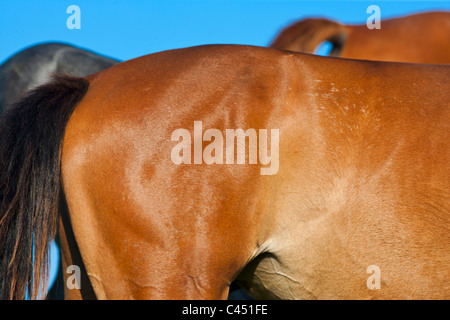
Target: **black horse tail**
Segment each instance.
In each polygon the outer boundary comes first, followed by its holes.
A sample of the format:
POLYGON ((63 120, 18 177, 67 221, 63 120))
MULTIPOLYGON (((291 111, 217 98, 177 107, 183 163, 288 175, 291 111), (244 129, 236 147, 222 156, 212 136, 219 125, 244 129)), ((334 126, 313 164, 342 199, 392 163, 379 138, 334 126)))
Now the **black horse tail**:
POLYGON ((48 274, 49 245, 56 232, 59 220, 58 207, 61 185, 60 180, 62 144, 67 123, 73 111, 88 89, 89 83, 85 78, 80 78, 60 75, 54 77, 52 81, 35 89, 19 102, 11 106, 1 115, 0 122, 0 299, 24 299, 27 291, 31 299, 43 298, 47 288, 48 274))

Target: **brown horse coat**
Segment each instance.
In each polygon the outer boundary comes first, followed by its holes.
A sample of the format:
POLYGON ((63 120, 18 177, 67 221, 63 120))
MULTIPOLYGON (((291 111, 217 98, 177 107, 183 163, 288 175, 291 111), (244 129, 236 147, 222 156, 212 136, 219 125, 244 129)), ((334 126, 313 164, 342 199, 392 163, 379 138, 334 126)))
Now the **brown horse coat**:
MULTIPOLYGON (((449 106, 450 66, 403 64, 345 60, 246 46, 203 46, 158 53, 121 63, 88 78, 89 88, 71 115, 62 137, 61 178, 74 235, 96 297, 103 299, 209 299, 226 298, 230 281, 237 280, 257 298, 316 299, 438 299, 450 297, 450 237, 449 106), (174 131, 183 127, 193 132, 194 121, 202 121, 203 129, 273 129, 279 129, 279 171, 272 175, 260 175, 261 164, 174 164, 170 154, 178 142, 171 139, 174 131), (381 269, 381 289, 368 288, 368 268, 374 265, 381 269)), ((76 260, 69 249, 72 245, 70 239, 63 240, 65 262, 69 264, 76 260)), ((80 92, 74 84, 74 93, 66 93, 66 100, 80 92)), ((43 112, 49 102, 43 101, 38 112, 43 112)), ((205 150, 210 142, 203 141, 201 148, 205 150)), ((40 91, 50 93, 48 86, 40 91)))
POLYGON ((397 18, 381 20, 381 29, 368 29, 366 25, 345 25, 326 19, 304 19, 289 26, 280 33, 271 44, 272 48, 310 53, 314 53, 316 48, 324 41, 329 41, 334 45, 330 55, 344 58, 419 63, 450 63, 450 12, 429 12, 397 18))

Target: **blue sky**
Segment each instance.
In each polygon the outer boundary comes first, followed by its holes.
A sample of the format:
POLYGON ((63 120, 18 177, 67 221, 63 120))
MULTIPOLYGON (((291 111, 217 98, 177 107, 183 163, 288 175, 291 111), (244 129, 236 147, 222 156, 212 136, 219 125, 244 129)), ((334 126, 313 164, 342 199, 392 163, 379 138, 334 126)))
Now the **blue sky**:
POLYGON ((195 45, 223 43, 246 44, 267 46, 279 30, 291 22, 309 16, 319 16, 331 18, 346 23, 364 23, 369 15, 365 12, 369 5, 374 4, 380 6, 382 19, 416 12, 441 9, 450 10, 450 1, 320 1, 276 0, 115 0, 0 0, 0 63, 19 50, 34 44, 49 41, 64 41, 117 59, 124 60, 159 51, 195 45), (81 30, 69 30, 66 25, 66 20, 71 15, 66 13, 67 6, 77 4, 81 10, 81 30))
MULTIPOLYGON (((29 46, 42 42, 57 41, 69 43, 117 59, 124 60, 159 51, 196 45, 225 43, 267 46, 281 29, 290 23, 306 17, 325 17, 345 23, 356 24, 365 23, 369 15, 365 12, 369 5, 378 5, 381 10, 381 19, 431 10, 450 10, 450 1, 333 1, 267 0, 106 0, 0 0, 0 64, 13 54, 29 46), (70 15, 66 11, 70 5, 77 5, 81 10, 81 29, 69 30, 65 24, 70 15)), ((55 254, 53 260, 58 258, 55 254)))

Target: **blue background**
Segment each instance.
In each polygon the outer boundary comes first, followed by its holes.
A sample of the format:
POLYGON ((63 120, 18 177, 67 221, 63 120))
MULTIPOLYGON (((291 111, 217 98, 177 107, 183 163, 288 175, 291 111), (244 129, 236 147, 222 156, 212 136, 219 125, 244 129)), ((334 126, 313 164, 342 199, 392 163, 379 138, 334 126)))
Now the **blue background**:
POLYGON ((234 43, 267 46, 281 29, 296 20, 309 16, 319 16, 331 18, 346 23, 365 23, 369 15, 365 12, 369 5, 375 4, 381 7, 381 19, 423 11, 443 9, 450 10, 450 1, 308 1, 286 0, 114 0, 0 0, 0 64, 6 58, 27 46, 46 41, 64 41, 121 60, 126 60, 150 53, 170 49, 203 44, 234 43), (81 10, 81 30, 69 30, 66 26, 66 20, 71 15, 66 13, 67 6, 77 4, 81 10))
MULTIPOLYGON (((59 41, 69 43, 120 60, 126 60, 158 51, 203 44, 222 44, 226 43, 268 46, 280 30, 295 21, 307 17, 324 17, 350 24, 364 24, 370 15, 366 11, 368 6, 374 4, 380 6, 382 19, 432 10, 450 10, 450 1, 314 1, 284 0, 138 0, 109 1, 105 0, 27 0, 0 0, 0 64, 17 52, 34 44, 51 41, 59 41), (65 24, 70 15, 66 13, 67 7, 74 4, 81 8, 81 29, 69 30, 65 24)), ((51 282, 55 277, 57 263, 52 263, 51 282)), ((58 252, 53 246, 52 261, 58 261, 58 252)))

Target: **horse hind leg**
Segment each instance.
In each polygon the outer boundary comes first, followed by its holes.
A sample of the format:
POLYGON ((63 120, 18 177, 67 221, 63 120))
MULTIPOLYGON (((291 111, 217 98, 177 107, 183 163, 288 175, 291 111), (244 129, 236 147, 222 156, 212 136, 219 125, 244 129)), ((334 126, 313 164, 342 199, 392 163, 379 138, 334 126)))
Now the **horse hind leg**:
MULTIPOLYGON (((64 148, 62 170, 65 194, 70 214, 73 231, 96 295, 100 299, 227 299, 230 284, 249 259, 254 249, 253 233, 240 231, 250 225, 251 216, 236 213, 239 207, 238 203, 224 207, 196 203, 190 192, 184 193, 167 181, 174 181, 169 170, 160 170, 168 174, 160 177, 151 176, 154 168, 145 168, 135 162, 142 157, 125 152, 117 153, 122 148, 116 144, 113 149, 73 144, 72 130, 69 123, 66 142, 64 148), (82 148, 93 148, 84 156, 80 156, 82 148)), ((189 189, 188 183, 177 186, 181 189, 189 189)), ((199 198, 207 199, 206 195, 199 198)))
POLYGON ((60 220, 59 233, 61 256, 61 267, 59 271, 62 275, 64 290, 64 300, 96 300, 96 296, 94 290, 87 274, 86 269, 76 242, 72 228, 69 214, 64 196, 62 195, 59 206, 60 220), (75 270, 70 270, 74 266, 78 268, 75 270))

